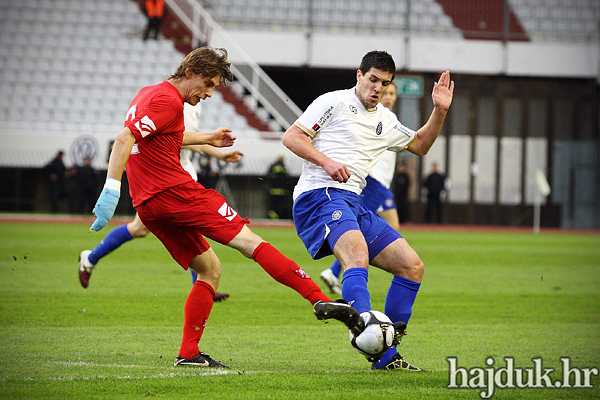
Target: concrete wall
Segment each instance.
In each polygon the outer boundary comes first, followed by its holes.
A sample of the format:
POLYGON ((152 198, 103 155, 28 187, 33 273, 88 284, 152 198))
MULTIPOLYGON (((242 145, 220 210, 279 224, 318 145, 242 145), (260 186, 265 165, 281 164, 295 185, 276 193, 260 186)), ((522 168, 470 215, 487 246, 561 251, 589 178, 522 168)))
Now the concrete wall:
MULTIPOLYGON (((460 38, 428 37, 406 37, 399 35, 380 36, 368 35, 329 34, 317 33, 309 36, 302 32, 278 32, 234 30, 228 34, 260 65, 297 67, 302 66, 317 68, 346 68, 355 69, 366 52, 375 49, 388 51, 394 58, 399 70, 422 72, 436 72, 448 69, 452 72, 485 75, 505 74, 511 76, 566 77, 600 78, 600 46, 596 43, 510 42, 506 45, 498 41, 468 40, 460 38)), ((213 37, 210 46, 227 46, 221 37, 213 37)), ((240 61, 232 57, 233 62, 240 61)))

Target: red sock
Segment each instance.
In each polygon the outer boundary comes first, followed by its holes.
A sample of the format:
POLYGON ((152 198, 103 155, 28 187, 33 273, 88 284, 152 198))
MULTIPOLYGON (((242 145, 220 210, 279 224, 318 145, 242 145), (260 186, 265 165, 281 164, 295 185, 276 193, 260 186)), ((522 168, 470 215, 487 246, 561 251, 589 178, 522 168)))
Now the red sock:
POLYGON ((213 299, 215 292, 213 288, 207 283, 203 281, 196 280, 186 300, 184 311, 184 321, 182 342, 179 355, 184 358, 192 358, 199 354, 198 344, 202 334, 213 305, 213 299))
POLYGON ((316 283, 293 261, 286 257, 270 244, 266 242, 262 242, 253 252, 252 257, 267 273, 277 281, 295 290, 312 304, 318 300, 327 301, 332 300, 324 294, 316 283))

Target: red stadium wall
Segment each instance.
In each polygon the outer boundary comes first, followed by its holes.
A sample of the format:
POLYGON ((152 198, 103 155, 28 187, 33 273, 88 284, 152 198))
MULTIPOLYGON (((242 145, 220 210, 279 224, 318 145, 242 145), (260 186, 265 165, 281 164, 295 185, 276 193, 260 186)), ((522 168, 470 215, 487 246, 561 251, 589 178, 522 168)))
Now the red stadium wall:
MULTIPOLYGON (((444 8, 445 13, 451 17, 454 25, 462 30, 463 34, 466 39, 503 40, 504 24, 504 12, 505 0, 437 0, 444 8)), ((508 31, 510 40, 529 41, 528 36, 516 15, 509 8, 509 27, 508 31)))

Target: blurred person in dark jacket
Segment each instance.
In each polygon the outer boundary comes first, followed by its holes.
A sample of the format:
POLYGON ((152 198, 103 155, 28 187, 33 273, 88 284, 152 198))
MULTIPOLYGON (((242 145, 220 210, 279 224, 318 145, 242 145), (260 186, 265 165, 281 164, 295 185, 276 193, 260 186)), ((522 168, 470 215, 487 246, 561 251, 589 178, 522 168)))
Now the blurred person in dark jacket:
POLYGON ((63 161, 64 153, 61 149, 57 154, 44 168, 44 170, 48 183, 49 199, 51 212, 55 213, 58 212, 59 204, 60 200, 65 199, 68 195, 66 183, 66 178, 72 173, 67 170, 63 161))
POLYGON ((427 202, 425 219, 427 223, 442 223, 442 208, 441 195, 445 190, 445 186, 446 176, 442 174, 438 171, 438 163, 432 163, 432 172, 427 177, 423 184, 427 192, 427 202))
POLYGON ((283 155, 279 155, 277 161, 270 166, 266 179, 269 189, 268 188, 269 198, 269 205, 268 216, 272 219, 291 219, 291 197, 288 185, 289 175, 286 167, 284 163, 284 159, 283 155))
POLYGON ((98 179, 97 174, 91 164, 91 160, 89 157, 85 157, 83 164, 84 165, 78 166, 73 170, 76 176, 77 185, 79 192, 79 204, 78 213, 91 213, 98 196, 98 179))

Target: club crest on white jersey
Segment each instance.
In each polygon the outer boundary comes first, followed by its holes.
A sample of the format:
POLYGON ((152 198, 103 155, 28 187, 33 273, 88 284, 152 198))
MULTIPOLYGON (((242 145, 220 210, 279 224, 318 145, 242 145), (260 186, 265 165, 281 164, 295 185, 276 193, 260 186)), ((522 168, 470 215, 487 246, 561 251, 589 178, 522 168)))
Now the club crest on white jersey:
POLYGON ((237 214, 238 213, 234 210, 225 202, 218 210, 219 214, 226 218, 227 220, 232 221, 233 219, 237 214))

